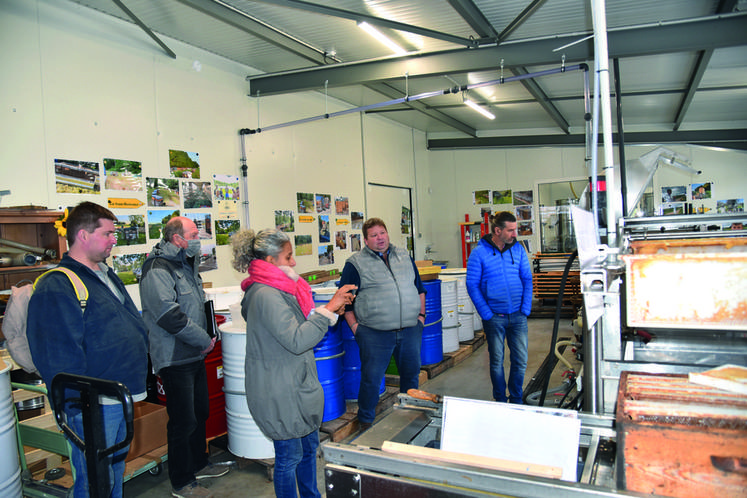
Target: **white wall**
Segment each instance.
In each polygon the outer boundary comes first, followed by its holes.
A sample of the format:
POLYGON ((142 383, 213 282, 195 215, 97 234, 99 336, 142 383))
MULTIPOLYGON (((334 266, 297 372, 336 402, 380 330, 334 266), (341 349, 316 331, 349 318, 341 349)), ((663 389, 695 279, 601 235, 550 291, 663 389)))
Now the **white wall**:
MULTIPOLYGON (((0 198, 0 208, 31 204, 55 209, 88 199, 106 206, 108 197, 131 197, 146 201, 144 192, 102 191, 100 195, 58 194, 55 189, 54 159, 66 159, 99 162, 106 158, 142 161, 143 177, 169 177, 168 149, 174 149, 200 153, 201 180, 210 180, 213 174, 240 175, 240 128, 264 127, 344 109, 343 104, 313 92, 260 99, 258 122, 257 100, 247 97, 246 75, 256 71, 164 37, 164 41, 178 56, 172 60, 139 28, 69 2, 46 0, 5 0, 0 3, 0 61, 4 70, 0 83, 0 133, 4 140, 0 152, 1 190, 10 190, 12 194, 0 198), (200 71, 192 66, 199 60, 200 71)), ((322 193, 348 197, 351 211, 376 211, 376 206, 365 206, 365 179, 391 183, 416 190, 416 176, 428 178, 424 135, 380 118, 353 114, 245 136, 248 171, 248 191, 240 193, 248 202, 250 228, 258 229, 274 226, 274 210, 296 210, 296 192, 322 193)), ((219 269, 202 274, 214 287, 236 285, 241 277, 231 267, 230 245, 216 248, 219 269)), ((314 255, 297 257, 299 273, 319 269, 317 252, 318 224, 295 224, 297 234, 313 234, 314 255)), ((148 252, 155 239, 142 246, 115 247, 113 254, 148 252)), ((351 252, 336 251, 334 268, 340 269, 351 252)), ((115 209, 115 214, 146 214, 147 206, 133 210, 115 209)), ((430 220, 415 203, 416 226, 421 233, 420 219, 430 220)), ((335 215, 330 215, 333 233, 335 215)))

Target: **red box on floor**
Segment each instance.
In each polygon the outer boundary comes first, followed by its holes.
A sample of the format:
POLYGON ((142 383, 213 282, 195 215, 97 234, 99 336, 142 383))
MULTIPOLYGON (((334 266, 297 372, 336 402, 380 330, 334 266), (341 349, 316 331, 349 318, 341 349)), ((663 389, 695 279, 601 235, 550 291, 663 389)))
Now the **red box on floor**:
POLYGON ((130 461, 157 448, 167 444, 167 427, 168 417, 166 409, 167 407, 142 401, 133 403, 133 418, 134 434, 127 457, 125 461, 130 461))

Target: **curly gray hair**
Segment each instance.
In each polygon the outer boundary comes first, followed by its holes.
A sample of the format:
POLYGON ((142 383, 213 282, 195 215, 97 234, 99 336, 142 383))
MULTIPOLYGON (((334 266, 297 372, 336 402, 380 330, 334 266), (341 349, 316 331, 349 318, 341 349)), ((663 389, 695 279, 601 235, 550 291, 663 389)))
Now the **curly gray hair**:
POLYGON ((286 243, 290 243, 290 238, 286 233, 276 229, 263 229, 256 233, 250 229, 237 231, 230 239, 233 255, 232 265, 238 271, 243 273, 247 270, 252 260, 257 259, 263 259, 268 256, 277 257, 282 250, 286 243))

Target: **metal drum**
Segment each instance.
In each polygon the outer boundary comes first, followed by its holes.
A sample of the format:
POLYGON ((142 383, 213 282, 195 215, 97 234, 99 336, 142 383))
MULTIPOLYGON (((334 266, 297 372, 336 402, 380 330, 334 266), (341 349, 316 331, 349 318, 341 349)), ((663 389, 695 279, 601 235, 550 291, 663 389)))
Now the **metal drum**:
POLYGON ((219 327, 222 335, 223 355, 223 366, 226 420, 228 436, 228 450, 234 455, 251 459, 264 459, 275 458, 273 441, 265 436, 258 427, 249 410, 246 399, 244 382, 245 374, 244 368, 246 352, 246 333, 245 326, 233 327, 231 322, 227 322, 219 327))
MULTIPOLYGON (((343 343, 344 353, 343 358, 343 392, 345 400, 357 401, 359 392, 361 377, 361 367, 360 352, 355 337, 347 323, 343 318, 339 322, 343 343)), ((386 380, 384 376, 381 383, 380 396, 386 391, 386 380)))
MULTIPOLYGON (((343 378, 343 360, 344 352, 339 319, 337 324, 329 327, 327 332, 314 349, 318 377, 324 391, 324 405, 323 422, 334 420, 346 412, 343 378)), ((322 287, 314 289, 314 301, 319 305, 329 302, 338 287, 322 287)))
POLYGON ((458 330, 458 337, 460 342, 474 339, 473 316, 474 307, 469 297, 466 286, 466 268, 459 268, 457 269, 450 269, 442 270, 441 275, 447 275, 456 278, 457 282, 457 302, 459 329, 458 330))
POLYGON ((9 373, 12 368, 0 359, 0 367, 4 367, 0 371, 0 496, 5 497, 20 498, 22 494, 21 472, 18 454, 18 447, 16 433, 14 407, 9 373))
POLYGON ((442 303, 441 280, 435 279, 436 280, 424 281, 422 285, 426 288, 425 309, 426 318, 422 334, 421 349, 421 365, 429 365, 441 362, 443 358, 442 329, 442 303))
POLYGON ((441 275, 441 302, 442 306, 441 310, 442 316, 442 349, 443 353, 453 352, 459 350, 459 341, 458 332, 459 326, 457 300, 457 278, 452 276, 445 276, 441 275))

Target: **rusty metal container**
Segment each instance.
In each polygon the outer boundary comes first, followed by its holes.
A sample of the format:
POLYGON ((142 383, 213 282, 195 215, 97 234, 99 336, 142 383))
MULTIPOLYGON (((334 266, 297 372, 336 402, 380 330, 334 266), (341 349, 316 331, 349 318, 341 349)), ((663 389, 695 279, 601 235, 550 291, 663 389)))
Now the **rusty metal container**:
POLYGON ((617 437, 618 487, 625 490, 675 497, 702 498, 710 497, 727 498, 747 497, 747 396, 689 383, 687 375, 623 372, 620 379, 616 417, 617 437))
POLYGON ((731 330, 747 330, 747 241, 745 237, 726 238, 717 238, 635 241, 631 243, 632 254, 622 255, 626 268, 627 325, 633 327, 731 330))

